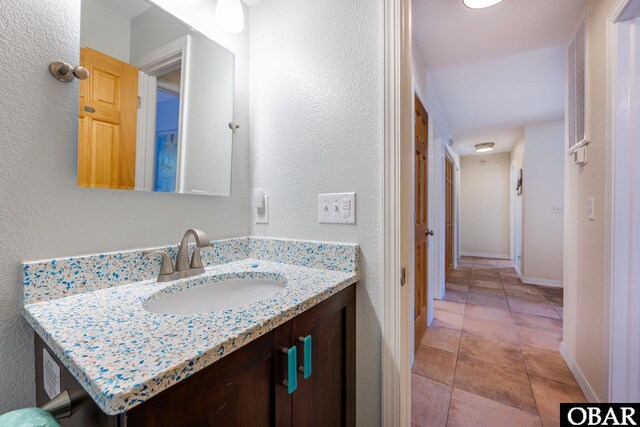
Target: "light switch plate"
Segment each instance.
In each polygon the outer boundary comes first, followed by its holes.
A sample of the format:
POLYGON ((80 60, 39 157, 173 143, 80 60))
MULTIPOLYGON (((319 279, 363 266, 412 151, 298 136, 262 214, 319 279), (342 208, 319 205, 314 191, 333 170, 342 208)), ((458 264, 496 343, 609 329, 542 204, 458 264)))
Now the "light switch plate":
POLYGON ((595 220, 595 198, 591 197, 587 199, 587 208, 588 218, 591 222, 595 220))
POLYGON ((320 194, 318 201, 318 219, 319 223, 355 224, 355 192, 349 193, 340 193, 320 194))

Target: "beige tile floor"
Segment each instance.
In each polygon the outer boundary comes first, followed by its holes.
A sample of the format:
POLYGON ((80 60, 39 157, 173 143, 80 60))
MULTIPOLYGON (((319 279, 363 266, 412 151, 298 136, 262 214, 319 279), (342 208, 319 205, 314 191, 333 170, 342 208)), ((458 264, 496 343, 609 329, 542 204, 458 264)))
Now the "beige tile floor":
POLYGON ((412 426, 428 427, 451 426, 523 427, 530 426, 559 426, 559 402, 585 402, 584 397, 573 376, 558 351, 562 336, 562 290, 523 284, 518 277, 510 261, 463 257, 457 268, 447 279, 445 300, 435 302, 434 321, 425 334, 416 352, 412 375, 412 426))

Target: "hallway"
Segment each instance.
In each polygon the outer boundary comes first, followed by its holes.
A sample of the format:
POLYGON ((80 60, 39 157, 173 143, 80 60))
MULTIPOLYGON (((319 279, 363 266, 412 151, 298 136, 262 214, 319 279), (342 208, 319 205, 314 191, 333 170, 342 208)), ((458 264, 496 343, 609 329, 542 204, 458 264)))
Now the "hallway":
POLYGON ((562 289, 522 284, 510 261, 481 258, 461 257, 457 268, 447 279, 445 300, 435 302, 434 321, 425 334, 416 353, 412 373, 412 425, 421 427, 442 426, 545 426, 559 426, 559 402, 584 402, 585 398, 558 350, 562 337, 562 289))

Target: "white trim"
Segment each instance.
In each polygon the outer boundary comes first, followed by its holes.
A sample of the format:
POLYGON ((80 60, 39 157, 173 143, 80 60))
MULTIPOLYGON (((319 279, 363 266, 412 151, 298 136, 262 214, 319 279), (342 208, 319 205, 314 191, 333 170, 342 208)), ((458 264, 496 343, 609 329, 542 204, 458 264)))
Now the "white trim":
POLYGON ((559 351, 564 360, 575 378, 579 386, 589 403, 600 403, 600 402, 586 378, 578 366, 570 355, 568 350, 566 347, 564 342, 561 342, 559 349, 559 351))
POLYGON ((520 270, 517 264, 515 264, 514 268, 519 278, 524 284, 528 284, 549 287, 560 288, 564 288, 563 281, 559 280, 547 279, 533 278, 524 276, 520 270))
POLYGON ((137 118, 137 125, 135 171, 135 190, 140 191, 153 191, 154 182, 155 142, 156 116, 156 78, 138 70, 138 94, 140 101, 137 118))
POLYGON ((636 120, 640 107, 640 89, 637 83, 637 76, 640 71, 640 38, 638 34, 638 23, 622 21, 629 6, 639 7, 640 0, 619 0, 613 8, 607 19, 607 127, 606 131, 607 163, 606 183, 607 193, 605 212, 605 250, 608 255, 605 259, 605 276, 608 282, 606 297, 605 315, 608 325, 605 334, 606 349, 605 354, 605 395, 608 401, 631 402, 640 400, 640 361, 637 356, 640 351, 640 291, 637 285, 640 281, 640 268, 635 261, 640 258, 640 200, 637 195, 640 190, 640 174, 636 167, 640 157, 640 128, 636 120))
POLYGON ((521 281, 526 284, 537 285, 541 286, 559 288, 563 288, 563 281, 559 280, 548 279, 532 278, 524 276, 520 276, 521 281))
MULTIPOLYGON (((179 89, 180 99, 178 134, 178 145, 176 179, 176 193, 184 193, 184 185, 186 142, 188 138, 187 120, 188 116, 189 94, 189 77, 191 70, 190 59, 192 39, 189 34, 137 58, 133 62, 145 75, 156 76, 181 68, 181 80, 179 89)), ((151 97, 142 98, 143 109, 151 114, 152 109, 155 118, 155 109, 147 104, 151 101, 151 97)), ((155 131, 153 132, 146 132, 147 144, 152 144, 155 148, 155 131)))
POLYGON ((509 260, 511 255, 507 254, 484 253, 479 252, 475 252, 462 251, 461 256, 484 258, 500 259, 509 260))
POLYGON ((517 180, 516 163, 514 159, 510 165, 510 181, 509 194, 510 216, 510 260, 515 261, 516 255, 515 245, 516 237, 515 238, 516 230, 516 206, 517 192, 516 190, 517 180))
POLYGON ((520 267, 517 262, 514 262, 514 268, 520 280, 524 282, 524 277, 520 269, 520 267))
MULTIPOLYGON (((384 37, 384 73, 383 112, 384 133, 382 192, 383 196, 382 205, 383 218, 382 225, 383 248, 384 308, 382 331, 382 425, 404 427, 411 425, 410 328, 412 313, 409 303, 409 286, 400 286, 401 268, 410 266, 412 216, 410 212, 411 188, 410 172, 412 123, 413 119, 412 104, 413 94, 411 57, 410 0, 385 0, 383 17, 384 37)), ((406 279, 409 284, 413 279, 409 269, 406 279)))
MULTIPOLYGON (((427 238, 428 255, 427 278, 427 326, 432 324, 434 312, 434 298, 436 294, 436 288, 442 274, 443 267, 440 263, 440 238, 443 233, 443 228, 440 221, 442 216, 440 211, 445 207, 440 198, 441 190, 442 178, 440 174, 444 160, 440 157, 441 147, 441 138, 436 136, 438 132, 435 126, 435 121, 433 117, 427 109, 428 119, 428 183, 427 196, 428 198, 427 227, 434 231, 434 235, 427 238)), ((415 194, 415 179, 413 183, 413 194, 415 194)))

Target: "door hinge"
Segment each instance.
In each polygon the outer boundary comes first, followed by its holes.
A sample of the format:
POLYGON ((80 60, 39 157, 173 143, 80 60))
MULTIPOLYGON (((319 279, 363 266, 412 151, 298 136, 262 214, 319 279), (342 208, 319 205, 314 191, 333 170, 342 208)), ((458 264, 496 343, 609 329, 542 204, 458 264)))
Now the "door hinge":
POLYGON ((401 286, 404 286, 406 282, 406 268, 404 267, 402 267, 401 271, 401 275, 400 282, 401 286))
POLYGON ((140 109, 141 109, 141 106, 142 100, 140 96, 138 96, 137 99, 137 108, 140 109))

